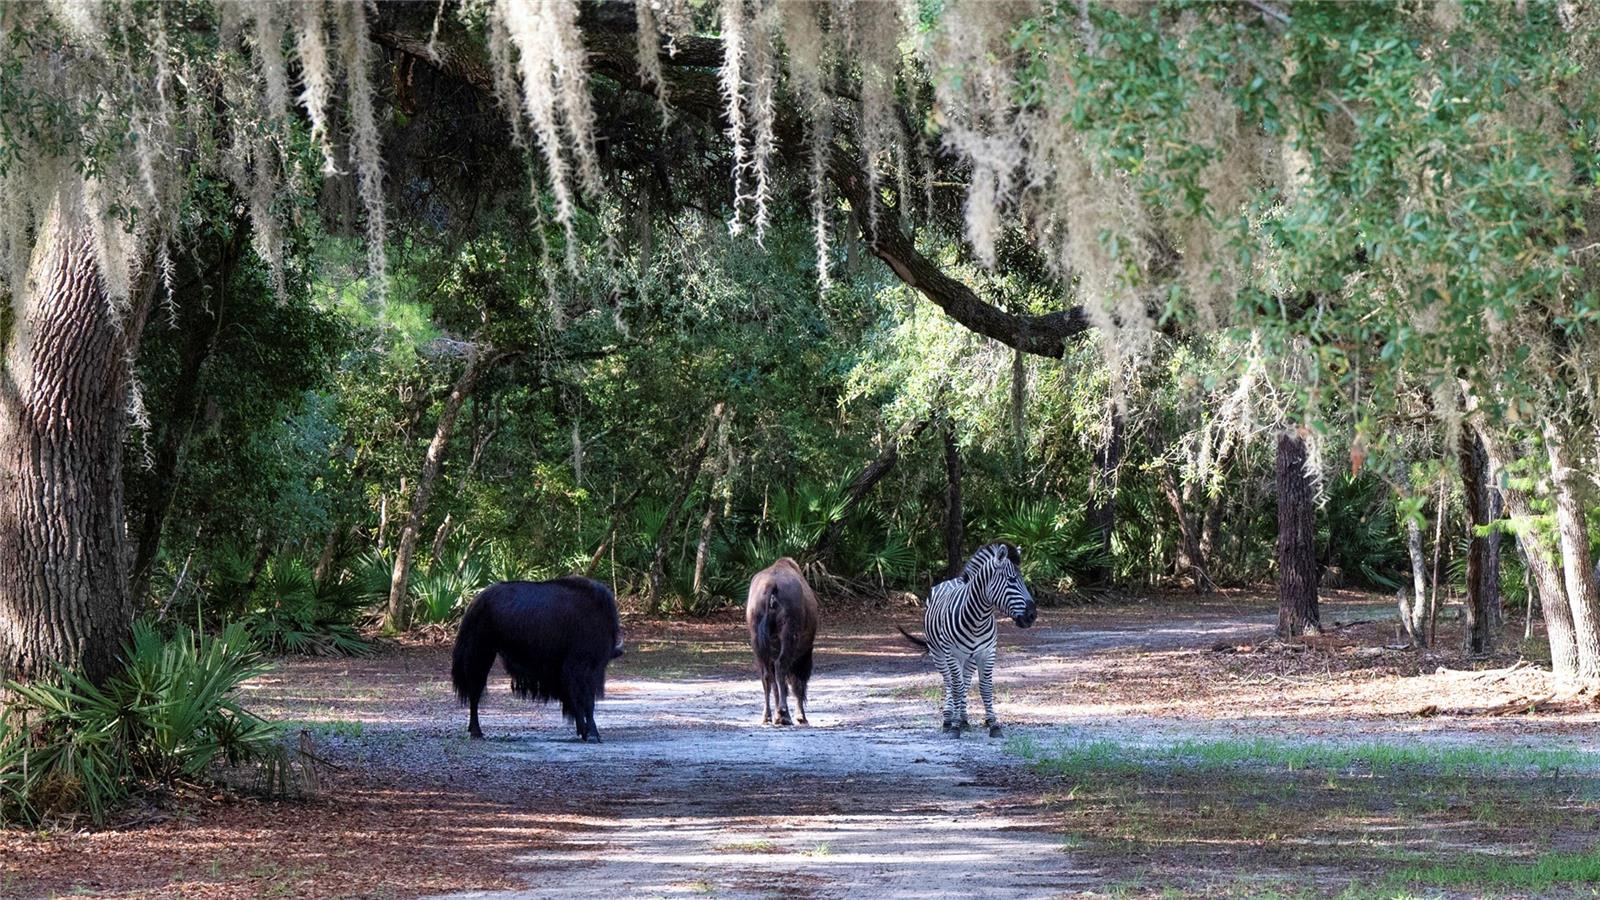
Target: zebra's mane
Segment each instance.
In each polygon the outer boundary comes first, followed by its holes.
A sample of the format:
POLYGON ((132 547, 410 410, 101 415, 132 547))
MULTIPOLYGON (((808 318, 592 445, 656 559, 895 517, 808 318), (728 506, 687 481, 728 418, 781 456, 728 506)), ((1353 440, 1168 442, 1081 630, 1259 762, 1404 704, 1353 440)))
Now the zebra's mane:
POLYGON ((1007 558, 1014 564, 1020 563, 1020 552, 1016 546, 1006 541, 997 541, 984 546, 974 552, 963 569, 961 576, 964 580, 972 581, 989 562, 1007 558))

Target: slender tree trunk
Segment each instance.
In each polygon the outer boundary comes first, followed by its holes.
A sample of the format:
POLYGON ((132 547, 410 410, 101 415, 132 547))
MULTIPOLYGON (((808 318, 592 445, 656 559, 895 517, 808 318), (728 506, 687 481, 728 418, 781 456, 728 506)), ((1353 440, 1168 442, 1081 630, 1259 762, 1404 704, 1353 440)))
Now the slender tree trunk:
POLYGON ((677 493, 668 509, 666 518, 657 537, 652 560, 646 598, 646 607, 651 612, 659 612, 662 593, 662 585, 665 579, 665 559, 679 518, 703 467, 706 457, 712 446, 718 429, 721 425, 725 410, 725 403, 719 401, 713 406, 699 441, 690 452, 689 460, 677 493))
POLYGON ((51 674, 56 665, 74 668, 97 682, 110 674, 133 617, 123 505, 122 458, 130 376, 128 362, 143 321, 144 302, 131 312, 119 311, 109 300, 96 267, 90 225, 74 192, 63 188, 39 230, 27 282, 11 300, 9 322, 0 317, 0 573, 0 676, 25 679, 51 674))
POLYGON ((959 447, 953 425, 947 421, 944 425, 942 434, 947 481, 944 536, 945 549, 947 562, 942 575, 944 579, 954 578, 961 571, 965 563, 964 546, 965 541, 962 493, 962 467, 959 447))
POLYGON ((459 412, 483 370, 494 362, 498 355, 493 349, 469 348, 465 367, 446 397, 418 477, 406 521, 402 528, 397 545, 386 617, 386 626, 400 631, 409 626, 410 605, 407 601, 410 570, 421 527, 425 519, 433 490, 459 412))
POLYGON ((1279 618, 1277 633, 1282 638, 1320 632, 1320 614, 1318 605, 1315 539, 1315 509, 1311 480, 1305 469, 1307 454, 1303 439, 1295 432, 1286 429, 1278 438, 1275 472, 1277 491, 1278 536, 1277 543, 1279 618))
POLYGON ((319 589, 323 587, 333 573, 334 566, 339 556, 340 549, 343 544, 344 532, 343 526, 336 522, 330 528, 324 541, 323 547, 313 571, 313 583, 319 589))
MULTIPOLYGON (((1571 606, 1568 601, 1562 567, 1556 560, 1554 548, 1535 529, 1523 528, 1517 532, 1524 561, 1536 587, 1547 629, 1553 674, 1562 679, 1576 679, 1578 671, 1578 651, 1571 606)), ((1502 490, 1507 510, 1513 518, 1527 521, 1538 517, 1530 498, 1523 490, 1506 485, 1502 490)), ((1476 427, 1493 471, 1505 471, 1507 457, 1492 432, 1476 427)))
MULTIPOLYGON (((922 432, 931 421, 928 417, 905 425, 887 442, 876 457, 854 477, 845 490, 844 501, 839 516, 829 523, 813 548, 813 556, 826 557, 837 540, 847 516, 896 465, 900 446, 903 442, 914 438, 922 432)), ((763 523, 766 518, 764 502, 763 523)))
POLYGON ((1572 467, 1565 444, 1565 438, 1553 424, 1547 423, 1543 433, 1550 465, 1561 554, 1562 571, 1571 615, 1576 653, 1576 679, 1586 684, 1600 684, 1600 592, 1592 576, 1592 557, 1584 510, 1581 501, 1581 474, 1572 467))
POLYGON ((1418 647, 1427 646, 1427 631, 1423 628, 1428 592, 1424 540, 1421 527, 1415 519, 1408 516, 1406 522, 1412 581, 1410 603, 1402 601, 1400 611, 1403 625, 1412 644, 1418 647))
POLYGON ((1490 536, 1479 534, 1479 529, 1489 524, 1492 518, 1491 511, 1487 458, 1475 433, 1470 429, 1462 428, 1458 456, 1463 486, 1468 528, 1470 537, 1467 562, 1465 651, 1471 654, 1485 654, 1492 651, 1496 640, 1497 610, 1499 604, 1498 559, 1491 559, 1490 536))
POLYGON ((175 383, 173 406, 163 425, 163 435, 149 474, 150 492, 137 530, 130 593, 136 602, 147 594, 153 562, 159 550, 165 522, 180 482, 186 449, 204 408, 203 375, 217 345, 235 267, 245 251, 250 230, 247 218, 241 215, 232 220, 232 237, 221 245, 217 254, 213 296, 209 304, 191 304, 180 311, 188 329, 180 370, 175 383))
POLYGON ((1088 513, 1089 527, 1097 535, 1100 548, 1100 561, 1088 574, 1088 581, 1101 584, 1111 581, 1112 538, 1115 530, 1117 497, 1117 475, 1124 449, 1124 419, 1114 401, 1107 401, 1110 405, 1110 428, 1105 441, 1094 450, 1094 464, 1093 499, 1088 513))
POLYGON ((717 497, 708 498, 705 511, 702 517, 696 552, 692 585, 692 592, 697 601, 704 594, 704 578, 709 555, 709 546, 717 510, 717 497))

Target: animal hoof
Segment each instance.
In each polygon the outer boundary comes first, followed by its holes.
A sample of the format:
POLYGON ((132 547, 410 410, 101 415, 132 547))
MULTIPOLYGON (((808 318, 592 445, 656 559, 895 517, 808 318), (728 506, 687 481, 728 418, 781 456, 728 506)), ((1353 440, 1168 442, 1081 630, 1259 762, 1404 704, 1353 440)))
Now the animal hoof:
POLYGON ((806 726, 810 725, 808 719, 803 716, 797 720, 799 725, 806 726))
POLYGON ((474 740, 484 740, 483 732, 474 730, 469 732, 469 739, 474 740))
POLYGON ((777 718, 775 725, 780 726, 790 726, 794 724, 790 716, 786 715, 782 715, 777 718))
POLYGON ((962 736, 962 730, 958 728, 953 728, 948 731, 951 738, 959 740, 962 736))
POLYGON ((1003 728, 997 724, 989 726, 989 736, 992 738, 996 738, 1003 737, 1003 728))
POLYGON ((947 721, 942 724, 942 731, 945 733, 956 731, 956 726, 951 722, 947 721))

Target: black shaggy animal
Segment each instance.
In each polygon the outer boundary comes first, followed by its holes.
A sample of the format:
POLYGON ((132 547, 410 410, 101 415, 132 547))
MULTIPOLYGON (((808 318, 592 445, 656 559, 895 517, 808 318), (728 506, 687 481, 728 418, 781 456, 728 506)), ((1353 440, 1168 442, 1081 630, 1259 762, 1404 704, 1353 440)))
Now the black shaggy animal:
POLYGON ((807 687, 813 664, 813 646, 819 619, 817 599, 797 564, 785 556, 755 575, 751 582, 747 600, 747 619, 752 645, 763 683, 764 723, 774 722, 773 706, 777 709, 776 725, 793 725, 788 705, 788 694, 791 690, 798 704, 800 724, 808 724, 805 709, 807 687))
POLYGON ((482 739, 477 710, 496 656, 503 660, 515 695, 541 703, 559 699, 565 719, 575 721, 579 738, 601 740, 594 719, 595 701, 603 697, 607 663, 623 654, 623 638, 614 594, 607 585, 590 579, 574 576, 543 582, 503 582, 489 586, 476 597, 463 617, 453 653, 452 681, 459 698, 470 707, 469 736, 482 739))

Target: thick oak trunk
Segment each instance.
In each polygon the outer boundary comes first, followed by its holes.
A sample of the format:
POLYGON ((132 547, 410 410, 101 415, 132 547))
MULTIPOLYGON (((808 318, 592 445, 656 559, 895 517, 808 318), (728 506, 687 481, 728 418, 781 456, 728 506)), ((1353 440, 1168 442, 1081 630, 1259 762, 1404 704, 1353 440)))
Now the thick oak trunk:
POLYGON ((946 421, 942 433, 947 480, 945 511, 944 542, 947 561, 941 579, 950 579, 959 574, 964 565, 964 517, 962 497, 962 466, 959 447, 953 426, 946 421))
POLYGON ((1277 580, 1279 607, 1278 636, 1285 638, 1320 631, 1315 550, 1315 509, 1311 479, 1305 471, 1307 453, 1303 438, 1291 431, 1284 431, 1278 438, 1275 472, 1278 525, 1277 554, 1278 571, 1277 580))
POLYGON ((475 348, 469 350, 465 367, 446 397, 416 483, 408 514, 397 543, 385 623, 391 628, 403 629, 409 626, 410 605, 407 601, 409 575, 419 536, 448 444, 461 408, 473 389, 480 374, 495 358, 494 351, 475 348))
POLYGON ((95 681, 109 675, 129 630, 134 610, 129 593, 121 467, 128 395, 130 343, 137 340, 139 313, 120 312, 109 300, 96 268, 90 228, 73 201, 63 201, 40 228, 27 286, 13 302, 14 318, 5 327, 0 376, 0 675, 25 679, 51 674, 56 664, 78 669, 95 681))

